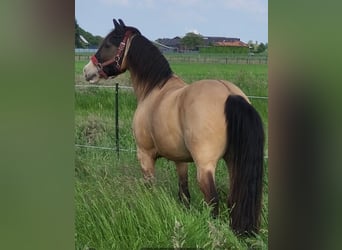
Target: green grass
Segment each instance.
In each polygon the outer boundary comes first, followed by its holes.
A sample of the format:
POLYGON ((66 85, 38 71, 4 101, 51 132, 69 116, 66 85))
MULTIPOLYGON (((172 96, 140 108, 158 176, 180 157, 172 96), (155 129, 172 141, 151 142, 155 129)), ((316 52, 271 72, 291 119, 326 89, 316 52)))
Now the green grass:
MULTIPOLYGON (((75 171, 76 181, 75 188, 76 220, 75 249, 139 249, 143 247, 202 247, 206 249, 268 249, 268 161, 265 159, 265 174, 261 232, 254 238, 235 237, 228 225, 229 218, 226 203, 228 188, 228 173, 225 165, 220 160, 216 173, 216 183, 220 198, 220 217, 214 221, 209 214, 210 210, 203 201, 203 196, 196 182, 196 168, 194 164, 190 164, 189 171, 189 187, 191 195, 191 207, 188 211, 178 200, 178 186, 176 170, 172 162, 162 159, 157 160, 156 173, 156 183, 152 186, 146 186, 143 181, 140 168, 134 152, 121 152, 118 159, 115 152, 107 150, 76 148, 75 171)), ((114 89, 85 88, 75 90, 75 143, 111 147, 115 146, 114 117, 114 89)), ((267 96, 267 65, 239 65, 189 64, 171 63, 174 72, 188 82, 192 82, 204 78, 224 79, 232 81, 242 88, 249 95, 267 96)), ((134 96, 130 90, 120 90, 119 102, 120 118, 119 124, 120 134, 120 148, 127 149, 136 149, 131 128, 133 114, 137 104, 134 96)), ((252 99, 253 104, 261 115, 267 132, 268 123, 267 100, 252 99)), ((76 80, 81 79, 82 68, 86 62, 75 62, 76 80)), ((122 82, 118 80, 111 80, 105 84, 112 84, 117 81, 122 82)), ((129 82, 129 78, 126 73, 122 78, 129 82)))
MULTIPOLYGON (((252 246, 266 246, 265 237, 266 231, 254 239, 238 238, 229 230, 226 211, 221 211, 221 217, 217 220, 213 220, 210 216, 209 209, 203 202, 193 201, 194 205, 188 211, 181 205, 175 197, 175 191, 172 187, 177 185, 168 181, 161 181, 152 187, 148 187, 138 178, 132 176, 113 174, 109 166, 102 173, 91 171, 86 181, 76 183, 77 218, 76 223, 76 244, 81 250, 86 246, 98 249, 139 249, 143 247, 206 247, 206 249, 214 249, 218 246, 225 249, 245 249, 252 246)), ((199 195, 198 192, 191 191, 193 195, 199 195)))

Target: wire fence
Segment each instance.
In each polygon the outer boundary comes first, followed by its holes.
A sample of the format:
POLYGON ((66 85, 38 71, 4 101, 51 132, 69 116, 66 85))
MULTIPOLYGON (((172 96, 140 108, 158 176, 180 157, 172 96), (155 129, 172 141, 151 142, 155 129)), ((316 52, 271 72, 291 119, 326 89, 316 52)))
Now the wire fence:
MULTIPOLYGON (((253 56, 245 55, 221 55, 199 54, 185 54, 174 53, 170 54, 163 54, 169 62, 183 63, 187 63, 220 64, 268 64, 268 56, 264 55, 257 55, 253 56)), ((91 56, 94 53, 75 53, 75 61, 89 61, 91 56)))
MULTIPOLYGON (((75 87, 78 88, 83 88, 81 87, 87 88, 91 87, 92 88, 116 88, 116 85, 99 85, 83 84, 76 84, 75 87)), ((249 95, 248 98, 253 99, 268 99, 268 96, 257 96, 249 95)), ((126 89, 133 90, 133 87, 127 86, 122 86, 118 85, 118 88, 121 89, 126 89)))
MULTIPOLYGON (((118 105, 119 93, 119 89, 133 90, 133 88, 128 86, 121 86, 117 83, 114 85, 99 85, 81 84, 77 84, 76 83, 75 88, 106 88, 115 89, 115 103, 114 107, 115 127, 115 147, 99 146, 90 145, 76 144, 75 145, 76 148, 81 148, 99 150, 107 150, 111 151, 116 152, 117 156, 119 157, 120 152, 136 153, 136 149, 132 149, 120 148, 119 125, 119 109, 118 105)), ((251 95, 246 97, 253 99, 257 99, 268 100, 268 96, 255 96, 251 95)), ((264 159, 268 159, 268 155, 264 155, 264 159)))

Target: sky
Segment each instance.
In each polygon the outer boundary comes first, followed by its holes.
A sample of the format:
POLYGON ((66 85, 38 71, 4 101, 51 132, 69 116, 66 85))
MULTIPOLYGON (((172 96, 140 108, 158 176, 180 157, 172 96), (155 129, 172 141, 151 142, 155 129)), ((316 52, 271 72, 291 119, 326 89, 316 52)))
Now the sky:
POLYGON ((240 38, 244 42, 251 41, 261 43, 268 43, 268 0, 75 0, 75 17, 80 27, 94 35, 99 35, 103 37, 109 33, 113 28, 113 18, 121 18, 127 26, 132 26, 138 28, 145 37, 151 40, 155 40, 159 38, 172 38, 176 36, 182 37, 189 32, 193 32, 198 33, 204 36, 219 36, 240 38))

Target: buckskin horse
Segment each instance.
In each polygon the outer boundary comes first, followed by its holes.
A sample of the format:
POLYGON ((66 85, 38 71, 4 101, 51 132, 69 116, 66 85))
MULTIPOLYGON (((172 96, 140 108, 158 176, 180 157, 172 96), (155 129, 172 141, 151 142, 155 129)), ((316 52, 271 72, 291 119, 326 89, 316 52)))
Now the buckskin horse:
POLYGON ((130 74, 135 95, 138 102, 133 121, 133 131, 137 147, 137 156, 140 162, 144 178, 149 180, 154 178, 155 162, 158 157, 164 157, 175 162, 179 180, 179 198, 188 205, 190 201, 190 196, 188 188, 188 162, 194 162, 197 169, 197 180, 207 203, 212 206, 212 216, 217 217, 219 200, 215 185, 215 171, 218 160, 223 158, 228 166, 229 184, 228 207, 230 211, 230 226, 236 234, 249 234, 258 232, 260 225, 262 190, 263 166, 264 132, 260 116, 250 103, 249 99, 237 86, 230 82, 222 80, 201 80, 188 85, 179 77, 173 74, 168 62, 156 46, 141 34, 137 28, 126 26, 121 19, 117 20, 113 19, 114 28, 105 38, 95 54, 84 68, 84 77, 91 83, 96 83, 102 78, 106 79, 114 77, 128 70, 130 74))

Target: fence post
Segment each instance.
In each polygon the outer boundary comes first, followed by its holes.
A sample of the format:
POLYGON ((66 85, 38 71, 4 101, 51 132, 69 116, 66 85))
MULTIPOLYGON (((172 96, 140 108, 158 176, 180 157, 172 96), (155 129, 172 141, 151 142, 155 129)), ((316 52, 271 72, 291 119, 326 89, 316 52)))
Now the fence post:
POLYGON ((119 96, 118 93, 119 89, 118 84, 117 82, 115 85, 115 137, 116 149, 117 157, 119 157, 119 126, 118 122, 119 118, 118 116, 119 114, 118 100, 119 96))

